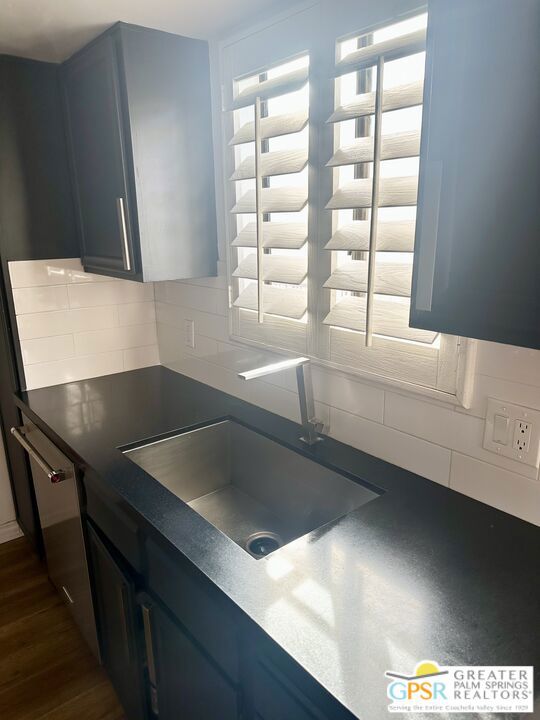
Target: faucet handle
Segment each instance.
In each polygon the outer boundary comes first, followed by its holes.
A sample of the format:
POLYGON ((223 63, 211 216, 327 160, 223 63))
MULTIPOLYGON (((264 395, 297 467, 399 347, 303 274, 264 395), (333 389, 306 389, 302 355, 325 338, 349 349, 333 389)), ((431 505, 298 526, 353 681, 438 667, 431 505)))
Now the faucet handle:
POLYGON ((324 422, 317 419, 318 418, 313 418, 311 422, 312 422, 314 429, 317 433, 323 433, 325 429, 325 427, 324 422))
POLYGON ((306 444, 312 446, 324 439, 319 435, 324 431, 325 427, 323 422, 315 418, 313 418, 304 425, 304 433, 299 439, 306 444))

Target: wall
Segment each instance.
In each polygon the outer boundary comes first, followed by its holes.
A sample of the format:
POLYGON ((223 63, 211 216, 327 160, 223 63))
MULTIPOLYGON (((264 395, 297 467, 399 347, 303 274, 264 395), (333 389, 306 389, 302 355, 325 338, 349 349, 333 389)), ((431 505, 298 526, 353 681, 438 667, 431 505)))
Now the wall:
POLYGON ((3 439, 0 433, 0 543, 6 542, 19 536, 21 532, 16 521, 16 516, 13 501, 3 439))
MULTIPOLYGON (((0 304, 2 314, 6 321, 4 330, 14 323, 9 280, 8 261, 76 256, 79 252, 69 175, 60 81, 60 65, 37 62, 12 57, 0 56, 0 262, 0 304)), ((0 412, 19 522, 35 549, 39 549, 38 520, 32 500, 25 453, 9 432, 10 427, 19 423, 19 412, 13 400, 13 392, 19 390, 19 369, 15 364, 11 340, 3 331, 0 352, 0 412)), ((6 482, 1 496, 2 508, 12 507, 6 482)))
POLYGON ((153 284, 144 284, 89 274, 84 272, 78 259, 9 262, 9 269, 27 390, 31 389, 159 364, 157 344, 153 284))
MULTIPOLYGON (((482 448, 487 396, 540 409, 540 352, 485 342, 479 342, 473 402, 468 411, 355 380, 343 374, 315 368, 314 389, 319 417, 329 426, 329 434, 341 441, 536 524, 540 526, 540 486, 538 470, 498 456, 482 448)), ((155 292, 159 350, 162 364, 283 416, 299 421, 299 414, 294 372, 284 373, 261 380, 246 382, 235 377, 239 370, 255 366, 265 358, 259 351, 231 343, 228 334, 226 272, 221 262, 219 278, 186 282, 156 283, 155 292), (186 347, 184 327, 186 318, 195 321, 195 349, 186 347)))

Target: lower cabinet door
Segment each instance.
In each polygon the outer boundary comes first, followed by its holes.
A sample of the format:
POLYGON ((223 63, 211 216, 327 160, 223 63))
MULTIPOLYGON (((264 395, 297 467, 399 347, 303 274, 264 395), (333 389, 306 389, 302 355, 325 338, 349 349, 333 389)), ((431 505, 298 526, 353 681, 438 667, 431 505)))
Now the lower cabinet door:
POLYGON ((144 689, 142 654, 138 651, 136 605, 134 583, 130 577, 128 567, 123 564, 104 543, 90 524, 88 524, 88 535, 95 595, 99 638, 103 664, 126 714, 127 720, 144 720, 146 716, 146 699, 144 689))
POLYGON ((156 601, 143 594, 139 599, 143 615, 148 675, 152 686, 152 709, 163 720, 237 720, 239 715, 238 689, 230 683, 204 652, 156 601))

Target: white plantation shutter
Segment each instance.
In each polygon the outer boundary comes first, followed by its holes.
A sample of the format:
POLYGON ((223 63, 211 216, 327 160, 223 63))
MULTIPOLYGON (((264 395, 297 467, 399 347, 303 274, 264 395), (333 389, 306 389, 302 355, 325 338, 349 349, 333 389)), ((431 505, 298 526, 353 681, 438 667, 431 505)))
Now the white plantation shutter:
POLYGON ((324 324, 363 333, 365 345, 372 346, 374 335, 432 345, 437 337, 436 333, 408 328, 418 180, 418 158, 420 151, 421 115, 426 15, 401 24, 389 27, 338 44, 335 109, 328 121, 335 127, 334 153, 326 165, 335 169, 334 192, 326 207, 334 213, 334 231, 325 248, 332 253, 332 272, 323 286, 332 293, 329 311, 323 320, 324 324))
POLYGON ((400 4, 401 19, 387 20, 388 2, 373 6, 382 23, 362 32, 366 8, 355 0, 342 0, 338 14, 333 0, 321 0, 224 44, 220 52, 221 101, 226 189, 230 339, 265 349, 292 352, 318 360, 322 365, 430 395, 456 399, 463 363, 461 339, 408 327, 415 232, 425 59, 426 15, 411 14, 400 4))
POLYGON ((305 318, 307 310, 308 171, 309 129, 309 56, 304 55, 244 78, 235 80, 233 98, 234 130, 229 142, 234 151, 234 170, 229 178, 234 187, 232 250, 232 308, 240 312, 237 324, 252 340, 262 336, 256 325, 268 325, 267 332, 271 332, 277 317, 281 323, 289 321, 296 323, 291 332, 305 335, 305 318))

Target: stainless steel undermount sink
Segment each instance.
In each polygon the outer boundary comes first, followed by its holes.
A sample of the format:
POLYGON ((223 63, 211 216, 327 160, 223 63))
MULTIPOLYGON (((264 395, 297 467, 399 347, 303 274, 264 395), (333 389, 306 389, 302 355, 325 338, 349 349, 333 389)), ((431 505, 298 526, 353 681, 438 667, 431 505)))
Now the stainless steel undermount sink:
POLYGON ((352 511, 378 496, 375 492, 232 420, 226 420, 124 451, 128 457, 255 558, 263 557, 279 547, 352 511))

